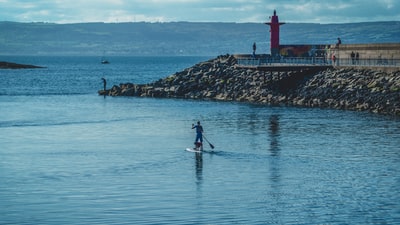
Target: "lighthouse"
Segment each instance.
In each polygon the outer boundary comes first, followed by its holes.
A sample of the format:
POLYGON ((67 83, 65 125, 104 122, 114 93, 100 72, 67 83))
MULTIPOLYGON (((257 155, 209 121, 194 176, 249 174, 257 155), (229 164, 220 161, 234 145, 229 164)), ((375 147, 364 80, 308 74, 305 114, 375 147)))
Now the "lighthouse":
POLYGON ((272 17, 270 22, 266 22, 265 24, 270 25, 270 44, 271 56, 278 56, 279 54, 279 29, 280 25, 286 24, 284 23, 280 23, 277 15, 276 14, 276 10, 274 10, 274 13, 272 17))

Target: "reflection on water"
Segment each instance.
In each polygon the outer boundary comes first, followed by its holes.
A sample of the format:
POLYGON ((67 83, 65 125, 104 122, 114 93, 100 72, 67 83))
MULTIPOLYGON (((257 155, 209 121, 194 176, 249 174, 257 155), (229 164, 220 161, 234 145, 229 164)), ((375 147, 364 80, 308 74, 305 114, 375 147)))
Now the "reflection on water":
POLYGON ((279 157, 278 157, 280 152, 279 145, 279 139, 280 135, 279 126, 279 115, 274 114, 270 116, 269 121, 269 129, 270 147, 269 149, 271 157, 269 161, 270 169, 270 175, 271 183, 273 184, 279 181, 280 176, 279 167, 279 157))
POLYGON ((197 183, 200 184, 203 178, 202 176, 204 175, 202 175, 203 167, 203 160, 202 153, 195 153, 195 163, 196 179, 197 183))
POLYGON ((279 129, 279 116, 277 115, 271 115, 269 119, 269 128, 270 144, 270 148, 271 156, 278 156, 279 154, 279 134, 280 136, 279 129))

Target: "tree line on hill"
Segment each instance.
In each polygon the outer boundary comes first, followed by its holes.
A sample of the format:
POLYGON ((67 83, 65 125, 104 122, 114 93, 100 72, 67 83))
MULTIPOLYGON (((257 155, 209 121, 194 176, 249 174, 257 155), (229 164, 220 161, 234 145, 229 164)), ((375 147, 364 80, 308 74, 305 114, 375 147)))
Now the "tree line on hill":
MULTIPOLYGON (((163 55, 181 55, 212 56, 224 54, 245 53, 251 53, 253 42, 257 43, 257 54, 269 53, 269 26, 262 23, 216 23, 182 22, 154 23, 143 22, 127 23, 87 23, 67 24, 0 22, 0 55, 89 55, 100 56, 104 54, 109 55, 144 55, 148 56, 163 55)), ((392 22, 376 22, 337 24, 321 24, 289 23, 281 26, 280 39, 281 44, 334 44, 338 36, 342 38, 343 43, 387 43, 400 42, 400 22, 394 21, 392 22)))

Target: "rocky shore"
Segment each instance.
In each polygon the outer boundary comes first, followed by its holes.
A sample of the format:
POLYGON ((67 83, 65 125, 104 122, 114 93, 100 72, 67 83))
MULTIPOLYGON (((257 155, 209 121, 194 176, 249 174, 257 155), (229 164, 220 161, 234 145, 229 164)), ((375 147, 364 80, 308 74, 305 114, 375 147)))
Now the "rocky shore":
POLYGON ((160 80, 147 84, 136 84, 128 83, 117 85, 106 91, 100 90, 99 95, 120 96, 128 96, 172 98, 208 99, 226 101, 237 101, 264 104, 330 108, 363 111, 368 111, 376 113, 400 116, 400 71, 388 73, 369 70, 346 68, 332 68, 321 71, 315 70, 304 70, 280 72, 272 71, 263 71, 252 69, 238 68, 236 58, 228 54, 198 64, 160 80))
POLYGON ((39 68, 45 68, 43 67, 31 65, 20 64, 8 62, 1 61, 0 64, 0 69, 22 69, 39 68))

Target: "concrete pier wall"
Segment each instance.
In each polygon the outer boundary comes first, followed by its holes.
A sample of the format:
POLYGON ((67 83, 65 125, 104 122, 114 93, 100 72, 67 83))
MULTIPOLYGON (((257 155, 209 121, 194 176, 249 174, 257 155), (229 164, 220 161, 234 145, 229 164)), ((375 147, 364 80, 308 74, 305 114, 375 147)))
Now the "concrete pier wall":
POLYGON ((384 43, 380 44, 342 44, 337 47, 336 45, 332 45, 330 49, 328 50, 327 55, 330 59, 334 53, 338 62, 334 66, 341 67, 353 67, 369 69, 380 71, 390 72, 394 71, 398 71, 400 67, 400 43, 384 43), (359 56, 358 58, 352 58, 351 55, 353 52, 356 56, 357 52, 359 56))
MULTIPOLYGON (((359 54, 360 59, 377 59, 379 58, 391 60, 389 59, 400 59, 400 43, 384 43, 382 44, 343 44, 339 45, 338 51, 341 56, 344 57, 350 58, 351 52, 358 52, 359 54)), ((336 46, 331 46, 334 47, 336 46)))

